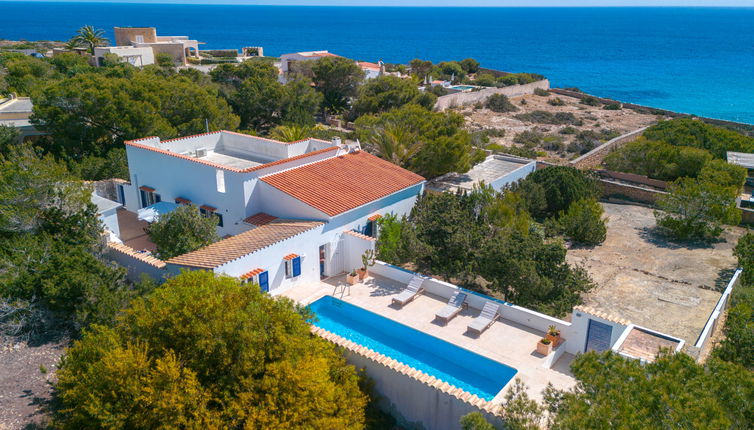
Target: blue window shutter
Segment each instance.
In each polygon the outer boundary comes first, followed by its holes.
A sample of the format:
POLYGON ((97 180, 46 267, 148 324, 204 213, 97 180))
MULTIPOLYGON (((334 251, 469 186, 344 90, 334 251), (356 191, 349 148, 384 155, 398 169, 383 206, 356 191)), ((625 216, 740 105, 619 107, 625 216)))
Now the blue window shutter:
POLYGON ((302 257, 298 256, 292 259, 292 267, 293 277, 299 276, 301 273, 301 258, 302 257))
POLYGON ((140 194, 142 208, 147 207, 147 199, 145 191, 141 190, 139 190, 140 194))
POLYGON ((269 290, 269 285, 268 272, 266 271, 262 271, 258 276, 259 283, 261 291, 266 292, 270 291, 269 290))

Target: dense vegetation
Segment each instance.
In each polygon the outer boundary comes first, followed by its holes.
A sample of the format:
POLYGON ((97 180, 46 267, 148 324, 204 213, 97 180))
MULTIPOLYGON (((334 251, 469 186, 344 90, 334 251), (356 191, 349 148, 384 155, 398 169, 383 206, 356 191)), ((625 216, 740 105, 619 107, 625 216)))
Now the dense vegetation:
POLYGON ((135 291, 125 283, 125 270, 104 260, 100 240, 101 230, 94 205, 90 201, 90 190, 74 179, 63 167, 49 156, 40 156, 28 145, 10 146, 6 155, 0 155, 0 270, 0 334, 31 336, 43 336, 58 326, 76 332, 91 323, 109 323, 135 291))
POLYGON ((135 300, 113 327, 93 326, 75 343, 61 363, 57 386, 61 404, 55 423, 63 429, 188 427, 193 428, 320 428, 363 429, 366 397, 361 393, 356 372, 333 346, 311 334, 307 324, 290 300, 270 297, 252 286, 239 284, 238 280, 195 270, 172 278, 149 295, 135 300))
POLYGON ((718 237, 723 231, 722 224, 737 224, 740 220, 735 200, 746 178, 746 169, 726 162, 726 151, 754 152, 754 138, 688 118, 683 118, 662 122, 646 130, 643 137, 612 152, 605 158, 604 163, 608 169, 638 174, 667 181, 673 181, 668 190, 670 194, 658 200, 657 222, 662 232, 677 240, 709 240, 718 237))
MULTIPOLYGON (((594 185, 577 170, 563 167, 565 174, 531 175, 516 190, 498 194, 486 187, 464 194, 426 194, 420 198, 409 216, 405 219, 388 216, 381 221, 381 234, 378 244, 378 258, 395 264, 412 263, 422 272, 435 274, 463 285, 548 314, 563 315, 579 302, 581 293, 591 288, 591 282, 583 270, 569 266, 565 261, 566 249, 560 241, 546 238, 544 227, 535 221, 536 217, 550 215, 553 221, 561 217, 569 228, 566 233, 576 240, 591 244, 605 239, 598 234, 605 228, 600 213, 595 215, 593 201, 578 202, 595 194, 594 185), (571 227, 573 217, 599 231, 582 236, 578 230, 571 227), (576 203, 573 215, 562 214, 576 203), (529 209, 529 202, 538 202, 530 207, 538 209, 535 216, 529 209), (547 212, 549 195, 554 212, 547 212), (585 217, 579 208, 583 205, 588 213, 585 217), (558 177, 550 182, 542 178, 558 177)), ((554 235, 560 231, 549 231, 554 235)))
POLYGON ((218 240, 216 229, 218 222, 218 218, 214 216, 204 217, 194 205, 183 205, 178 208, 166 214, 161 215, 158 220, 150 224, 146 229, 150 239, 157 247, 157 257, 164 260, 196 250, 218 240))

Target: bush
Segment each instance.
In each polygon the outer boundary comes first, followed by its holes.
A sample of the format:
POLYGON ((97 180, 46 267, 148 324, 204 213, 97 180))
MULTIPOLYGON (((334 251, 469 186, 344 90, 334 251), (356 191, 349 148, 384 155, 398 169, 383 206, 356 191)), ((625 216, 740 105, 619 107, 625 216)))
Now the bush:
POLYGON ((559 133, 565 135, 574 134, 578 133, 578 129, 575 128, 571 126, 567 126, 561 129, 560 129, 559 133))
POLYGON ((535 88, 534 90, 534 94, 538 96, 549 97, 550 93, 546 90, 541 88, 535 88))
POLYGON ((487 149, 497 152, 525 158, 536 159, 538 155, 537 152, 532 149, 512 146, 494 145, 488 145, 487 149))
POLYGON ((586 96, 581 99, 580 103, 585 105, 592 106, 599 106, 600 104, 599 100, 596 98, 592 96, 586 96))
POLYGON ((56 386, 61 404, 54 427, 68 429, 127 428, 318 428, 354 429, 363 427, 366 396, 359 390, 357 373, 333 346, 312 334, 301 313, 290 300, 273 298, 251 285, 241 285, 238 280, 201 271, 190 271, 172 278, 145 298, 137 299, 113 328, 96 326, 73 344, 61 362, 56 386))
POLYGON ((568 124, 580 126, 584 123, 576 117, 572 112, 561 112, 553 113, 540 110, 536 110, 531 112, 519 114, 515 116, 519 120, 527 122, 558 125, 563 124, 568 124))
POLYGON ((679 240, 699 240, 706 241, 718 238, 723 231, 722 224, 739 224, 741 215, 736 206, 736 198, 731 194, 729 189, 719 185, 690 178, 679 178, 668 189, 669 193, 659 198, 656 204, 660 210, 654 212, 658 227, 671 238, 679 240))
POLYGON ((569 207, 568 211, 562 214, 558 220, 564 234, 575 242, 586 245, 596 245, 605 241, 607 232, 605 220, 603 218, 604 210, 595 198, 577 200, 569 207))
POLYGON ((542 133, 532 130, 526 130, 516 134, 513 139, 513 142, 521 144, 528 148, 531 148, 540 145, 544 136, 542 133))
POLYGON ((508 97, 502 94, 494 94, 488 98, 486 102, 486 107, 494 112, 502 113, 509 112, 513 112, 518 110, 510 101, 508 97))
POLYGON ((564 106, 565 104, 565 103, 561 98, 557 97, 549 100, 548 99, 548 104, 550 104, 552 106, 564 106))
POLYGON ((622 109, 622 105, 619 103, 609 103, 611 104, 607 104, 602 108, 605 110, 620 110, 622 109))
POLYGON ((533 172, 513 188, 521 192, 523 201, 527 204, 529 213, 535 218, 542 219, 553 216, 569 209, 572 203, 583 199, 596 198, 599 194, 598 189, 594 181, 582 171, 569 166, 553 166, 533 172))
POLYGON ((708 151, 697 148, 673 146, 662 142, 655 142, 640 138, 621 147, 609 153, 605 158, 603 162, 608 169, 642 175, 657 179, 668 181, 673 181, 681 177, 697 177, 705 165, 712 161, 713 156, 708 151))
POLYGON ((495 78, 492 74, 486 73, 479 73, 475 78, 473 82, 476 85, 490 87, 494 87, 496 84, 495 78))
POLYGON ((647 129, 643 135, 650 140, 662 141, 675 146, 689 146, 708 150, 717 158, 726 160, 726 151, 732 151, 750 153, 754 153, 754 137, 746 136, 736 132, 704 123, 700 121, 687 118, 681 118, 661 122, 647 129))
POLYGON ((193 251, 214 242, 218 239, 216 228, 219 219, 214 216, 204 217, 194 205, 182 205, 173 211, 160 216, 157 221, 149 225, 146 229, 151 241, 157 245, 157 255, 164 260, 193 251))
POLYGON ((562 138, 559 136, 553 135, 549 135, 544 137, 541 144, 542 148, 546 150, 555 151, 559 152, 565 149, 565 145, 562 138))

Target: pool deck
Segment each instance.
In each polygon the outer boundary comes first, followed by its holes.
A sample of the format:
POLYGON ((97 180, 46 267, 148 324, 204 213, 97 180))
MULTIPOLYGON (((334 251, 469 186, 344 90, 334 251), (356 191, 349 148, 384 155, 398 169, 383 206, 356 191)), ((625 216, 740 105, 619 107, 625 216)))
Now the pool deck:
MULTIPOLYGON (((517 369, 516 378, 520 379, 528 386, 529 395, 538 401, 542 399, 542 390, 551 382, 555 388, 564 389, 572 387, 576 382, 569 369, 573 355, 565 353, 550 369, 542 367, 545 357, 536 352, 536 343, 544 334, 516 323, 503 319, 496 322, 478 338, 466 333, 466 327, 480 312, 476 309, 465 309, 445 326, 435 320, 435 313, 445 306, 446 302, 430 295, 421 295, 401 309, 391 304, 393 296, 399 293, 405 286, 393 280, 381 277, 370 277, 363 282, 344 289, 345 275, 327 279, 317 284, 297 286, 281 294, 303 304, 308 304, 326 295, 331 295, 375 313, 517 369)), ((502 401, 504 390, 493 399, 494 404, 502 401)))

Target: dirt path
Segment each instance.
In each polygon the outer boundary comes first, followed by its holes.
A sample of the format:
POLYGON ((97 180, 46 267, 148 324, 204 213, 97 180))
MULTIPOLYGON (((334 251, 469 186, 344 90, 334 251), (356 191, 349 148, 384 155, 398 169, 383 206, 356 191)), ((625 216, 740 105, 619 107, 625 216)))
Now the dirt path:
POLYGON ((51 397, 52 389, 51 383, 54 379, 55 371, 59 360, 69 342, 67 339, 36 346, 30 346, 26 342, 6 341, 0 344, 0 430, 14 430, 44 428, 48 420, 44 407, 51 397), (47 372, 42 373, 42 365, 47 372))

